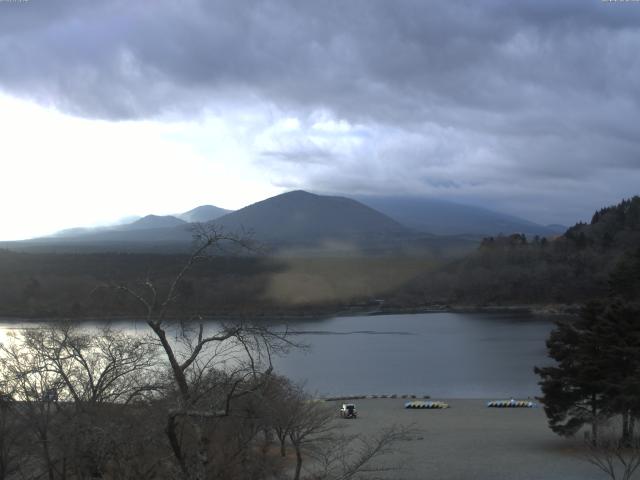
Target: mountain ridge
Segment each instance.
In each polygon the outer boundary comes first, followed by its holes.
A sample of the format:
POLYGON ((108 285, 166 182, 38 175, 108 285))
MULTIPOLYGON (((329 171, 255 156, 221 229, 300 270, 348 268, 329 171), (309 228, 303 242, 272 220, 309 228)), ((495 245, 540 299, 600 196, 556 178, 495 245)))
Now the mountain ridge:
MULTIPOLYGON (((222 228, 228 232, 252 232, 256 240, 273 250, 294 249, 312 254, 342 252, 410 253, 417 255, 450 252, 465 253, 476 247, 482 238, 482 233, 465 234, 455 231, 448 235, 435 235, 422 226, 400 221, 357 199, 336 195, 321 195, 300 190, 295 190, 271 197, 205 222, 222 228)), ((43 250, 54 244, 68 251, 76 245, 84 249, 92 248, 96 251, 108 250, 141 251, 158 249, 188 251, 192 242, 192 224, 180 217, 204 219, 225 211, 218 207, 204 205, 178 215, 148 215, 128 224, 88 230, 72 229, 62 236, 42 238, 12 244, 18 248, 36 245, 43 250)), ((422 204, 414 199, 414 209, 409 208, 401 202, 396 204, 396 213, 412 213, 418 224, 421 213, 415 210, 422 204)), ((510 225, 538 226, 518 218, 502 215, 498 218, 512 220, 502 231, 512 232, 510 225)), ((465 214, 482 209, 457 205, 465 214)), ((431 205, 450 205, 442 201, 431 205)))
POLYGON ((195 223, 193 222, 204 223, 209 222, 217 219, 233 211, 212 205, 201 205, 190 210, 179 214, 175 214, 174 216, 189 223, 195 223))
POLYGON ((395 219, 406 226, 416 230, 437 235, 492 235, 518 233, 522 233, 530 235, 555 235, 565 232, 566 228, 559 231, 558 226, 544 226, 517 216, 506 214, 485 208, 462 204, 445 200, 426 197, 396 196, 355 196, 357 200, 395 219))
POLYGON ((123 231, 136 230, 156 229, 161 228, 172 228, 181 225, 185 225, 188 223, 183 220, 171 215, 164 215, 162 216, 150 214, 143 217, 131 223, 112 227, 111 230, 123 231))
POLYGON ((251 228, 258 236, 268 238, 285 237, 295 241, 305 241, 312 237, 324 239, 356 235, 404 234, 409 233, 409 229, 391 218, 355 200, 340 196, 319 195, 296 189, 255 203, 217 219, 215 223, 232 230, 245 227, 251 228), (271 232, 275 227, 278 231, 276 235, 271 232))

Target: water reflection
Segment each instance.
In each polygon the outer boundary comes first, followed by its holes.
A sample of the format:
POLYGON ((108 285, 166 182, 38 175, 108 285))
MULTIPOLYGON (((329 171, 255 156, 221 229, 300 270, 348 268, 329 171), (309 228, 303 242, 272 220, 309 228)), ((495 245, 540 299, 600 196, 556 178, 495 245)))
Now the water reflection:
MULTIPOLYGON (((539 391, 532 367, 546 363, 545 340, 553 325, 550 318, 517 314, 430 313, 401 315, 338 317, 328 319, 299 321, 285 325, 275 323, 270 327, 280 330, 288 329, 296 340, 310 345, 307 351, 293 351, 275 360, 277 371, 307 385, 308 389, 324 395, 397 393, 428 394, 434 397, 461 398, 524 397, 539 395, 539 391)), ((147 335, 151 331, 143 321, 120 320, 109 322, 109 326, 138 335, 147 335)), ((0 342, 5 342, 7 333, 15 329, 34 327, 39 324, 15 320, 0 321, 0 342)), ((209 321, 204 325, 209 334, 220 328, 220 322, 209 321)), ((100 329, 106 322, 83 322, 84 329, 100 329)))

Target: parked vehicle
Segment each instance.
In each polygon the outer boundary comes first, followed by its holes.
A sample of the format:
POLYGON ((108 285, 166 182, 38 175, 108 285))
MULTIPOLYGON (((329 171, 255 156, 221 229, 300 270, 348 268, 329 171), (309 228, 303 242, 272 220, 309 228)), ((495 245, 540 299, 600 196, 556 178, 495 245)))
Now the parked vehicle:
POLYGON ((357 418, 357 412, 355 406, 355 404, 342 404, 342 406, 340 410, 340 414, 342 418, 353 418, 353 419, 357 418))

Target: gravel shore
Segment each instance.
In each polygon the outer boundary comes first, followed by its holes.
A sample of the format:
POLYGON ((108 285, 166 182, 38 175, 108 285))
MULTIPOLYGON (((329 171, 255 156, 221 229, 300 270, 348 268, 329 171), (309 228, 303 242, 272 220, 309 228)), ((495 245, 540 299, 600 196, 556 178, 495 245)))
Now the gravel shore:
MULTIPOLYGON (((400 470, 387 474, 384 478, 411 480, 415 479, 458 480, 468 479, 487 480, 594 480, 607 478, 583 458, 581 441, 560 438, 548 428, 543 408, 516 408, 502 409, 486 407, 487 400, 459 400, 433 399, 446 401, 451 408, 440 410, 404 410, 405 399, 367 399, 355 401, 359 415, 358 420, 341 420, 347 432, 370 436, 384 428, 394 425, 411 425, 419 430, 408 439, 399 443, 392 454, 384 458, 386 466, 400 466, 400 470)), ((332 402, 337 410, 342 402, 332 402)))

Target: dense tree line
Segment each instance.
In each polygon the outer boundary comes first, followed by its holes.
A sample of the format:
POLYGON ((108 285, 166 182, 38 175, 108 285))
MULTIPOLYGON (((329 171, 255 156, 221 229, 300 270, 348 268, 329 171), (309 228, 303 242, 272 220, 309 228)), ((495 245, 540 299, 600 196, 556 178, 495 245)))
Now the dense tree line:
MULTIPOLYGON (((135 302, 123 295, 105 295, 105 291, 96 287, 122 283, 133 283, 145 280, 149 275, 160 285, 168 283, 187 259, 187 255, 122 254, 114 253, 92 254, 32 254, 0 251, 0 315, 23 317, 95 317, 138 314, 142 311, 135 302)), ((283 268, 275 261, 264 258, 244 256, 218 256, 197 265, 180 286, 180 296, 172 307, 178 313, 184 303, 198 304, 203 311, 209 310, 223 313, 230 310, 241 311, 243 306, 248 306, 247 297, 258 311, 262 302, 267 310, 268 300, 261 301, 268 276, 283 268)))
MULTIPOLYGON (((261 256, 227 256, 210 258, 194 267, 181 284, 177 301, 172 307, 172 315, 181 316, 196 309, 203 315, 310 315, 332 313, 356 304, 365 304, 376 298, 384 298, 394 289, 419 273, 433 268, 433 260, 405 257, 312 257, 277 258, 261 256)), ((145 313, 137 303, 122 293, 114 295, 98 287, 126 282, 130 284, 144 282, 149 275, 161 288, 165 288, 184 262, 188 259, 187 255, 115 253, 71 254, 20 253, 0 250, 0 317, 77 318, 113 316, 135 316, 145 313)))
POLYGON ((596 213, 589 224, 580 223, 569 229, 564 235, 551 239, 536 237, 528 238, 521 234, 514 234, 487 238, 482 241, 477 251, 462 259, 446 265, 435 272, 430 272, 414 280, 398 291, 394 300, 397 305, 423 305, 432 303, 490 305, 562 303, 583 303, 592 298, 600 298, 607 295, 609 287, 609 276, 619 262, 640 244, 640 197, 634 197, 617 205, 603 209, 596 213))

